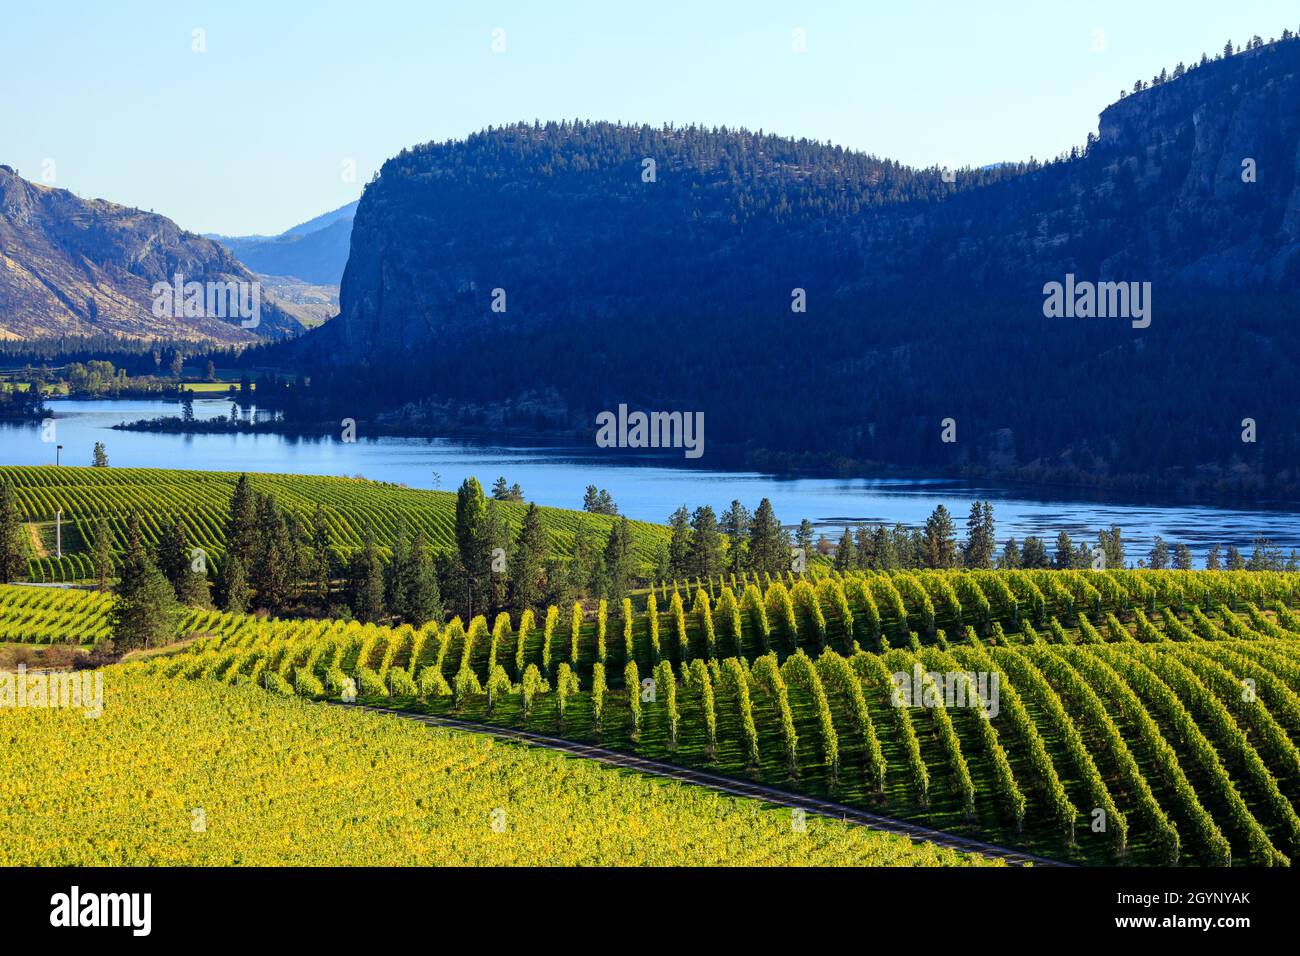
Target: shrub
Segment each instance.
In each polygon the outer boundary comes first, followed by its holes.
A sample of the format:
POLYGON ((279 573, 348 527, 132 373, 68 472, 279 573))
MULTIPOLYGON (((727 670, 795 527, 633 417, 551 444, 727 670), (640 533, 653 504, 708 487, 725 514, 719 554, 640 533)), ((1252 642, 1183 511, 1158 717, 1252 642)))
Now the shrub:
POLYGON ((388 679, 389 689, 392 695, 398 697, 417 697, 418 691, 415 682, 407 670, 400 668, 391 668, 388 673, 388 679))
POLYGON ((320 680, 306 668, 299 668, 295 674, 295 690, 300 696, 311 697, 322 697, 325 693, 325 689, 320 680))
POLYGON ((375 671, 367 667, 359 667, 356 674, 358 696, 373 697, 388 697, 388 691, 383 681, 375 671))
POLYGON ((437 664, 422 667, 416 679, 418 695, 421 699, 450 696, 452 692, 450 687, 437 664))

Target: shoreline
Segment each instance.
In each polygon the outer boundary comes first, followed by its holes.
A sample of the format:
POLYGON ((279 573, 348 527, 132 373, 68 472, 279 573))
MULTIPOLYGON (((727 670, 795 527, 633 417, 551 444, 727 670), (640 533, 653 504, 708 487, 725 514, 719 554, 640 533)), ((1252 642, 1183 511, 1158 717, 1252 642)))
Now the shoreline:
MULTIPOLYGON (((628 456, 621 461, 640 461, 688 472, 700 470, 758 474, 778 479, 900 480, 949 482, 962 485, 995 485, 1000 490, 1022 489, 1033 499, 1056 493, 1068 501, 1159 506, 1198 506, 1300 512, 1300 486, 1255 484, 1220 477, 1163 481, 1142 476, 1088 476, 1057 469, 1027 466, 1006 473, 967 467, 934 470, 838 458, 828 455, 804 455, 724 446, 711 454, 708 465, 671 454, 646 458, 628 456)), ((476 427, 418 427, 366 422, 360 428, 366 438, 443 440, 484 447, 550 448, 579 447, 592 439, 592 432, 476 427)), ((197 435, 275 435, 292 439, 337 440, 337 428, 320 424, 309 426, 272 422, 231 421, 224 417, 186 422, 177 416, 118 423, 111 430, 158 434, 197 435)))

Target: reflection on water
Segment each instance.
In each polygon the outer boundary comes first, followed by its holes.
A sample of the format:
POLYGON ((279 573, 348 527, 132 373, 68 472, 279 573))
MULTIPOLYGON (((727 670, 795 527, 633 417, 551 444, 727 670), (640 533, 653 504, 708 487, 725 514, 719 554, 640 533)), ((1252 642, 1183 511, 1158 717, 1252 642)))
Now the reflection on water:
MULTIPOLYGON (((178 412, 178 403, 158 401, 54 401, 58 442, 64 445, 63 462, 89 465, 95 441, 104 441, 113 466, 346 475, 403 483, 413 487, 452 490, 467 476, 475 475, 487 488, 499 474, 521 484, 528 498, 542 504, 578 509, 588 483, 610 490, 622 512, 634 518, 663 522, 676 507, 711 504, 718 513, 735 498, 751 509, 768 496, 783 522, 792 524, 807 516, 835 539, 845 524, 882 521, 919 525, 937 504, 944 503, 962 530, 971 499, 987 497, 995 502, 998 541, 1035 535, 1052 538, 1061 530, 1092 541, 1098 528, 1117 524, 1123 529, 1130 561, 1145 554, 1157 533, 1170 542, 1187 542, 1199 558, 1213 544, 1234 545, 1248 554, 1255 534, 1264 533, 1286 551, 1300 547, 1300 503, 1273 501, 1264 506, 1224 508, 1174 503, 1071 499, 1068 493, 930 479, 779 478, 750 472, 722 472, 680 467, 681 456, 644 457, 592 447, 498 447, 437 439, 380 437, 347 444, 330 438, 265 435, 182 435, 111 431, 112 424, 178 412)), ((43 442, 39 425, 0 424, 0 464, 53 464, 54 446, 43 442)), ((232 403, 225 399, 195 399, 195 416, 205 419, 230 413, 232 403)))

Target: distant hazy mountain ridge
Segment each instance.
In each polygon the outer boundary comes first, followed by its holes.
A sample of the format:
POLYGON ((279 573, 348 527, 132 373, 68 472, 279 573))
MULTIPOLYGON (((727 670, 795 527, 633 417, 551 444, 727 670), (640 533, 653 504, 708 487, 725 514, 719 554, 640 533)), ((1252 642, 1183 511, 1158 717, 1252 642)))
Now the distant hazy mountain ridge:
POLYGON ((277 236, 256 236, 236 237, 213 235, 208 237, 221 243, 252 271, 265 275, 291 277, 313 285, 338 288, 348 257, 352 225, 357 203, 353 202, 294 227, 277 236))

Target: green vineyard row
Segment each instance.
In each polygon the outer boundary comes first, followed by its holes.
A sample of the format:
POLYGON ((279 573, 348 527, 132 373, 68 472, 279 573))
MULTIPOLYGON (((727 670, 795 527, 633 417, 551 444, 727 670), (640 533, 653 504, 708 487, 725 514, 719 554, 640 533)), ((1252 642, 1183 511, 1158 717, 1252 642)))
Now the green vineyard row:
MULTIPOLYGON (((86 552, 100 518, 107 521, 113 533, 115 553, 124 552, 128 517, 133 510, 139 514, 146 543, 155 544, 176 519, 181 520, 191 545, 204 549, 215 568, 224 553, 224 530, 230 496, 239 477, 236 473, 152 469, 31 466, 0 466, 0 482, 12 482, 25 522, 53 522, 61 509, 68 541, 81 540, 84 550, 57 557, 34 557, 30 562, 30 580, 41 583, 87 580, 93 576, 86 552)), ((401 515, 412 535, 421 531, 432 548, 454 549, 455 493, 427 491, 357 478, 263 474, 249 474, 254 492, 272 495, 305 526, 320 503, 337 553, 342 556, 360 547, 367 528, 373 531, 382 554, 388 556, 401 515)), ((580 521, 603 542, 615 518, 543 506, 539 509, 554 552, 568 555, 580 521)), ((651 565, 660 542, 667 540, 668 529, 641 522, 632 522, 634 554, 643 564, 651 565)), ((527 506, 517 502, 498 502, 508 527, 516 533, 527 506)))

